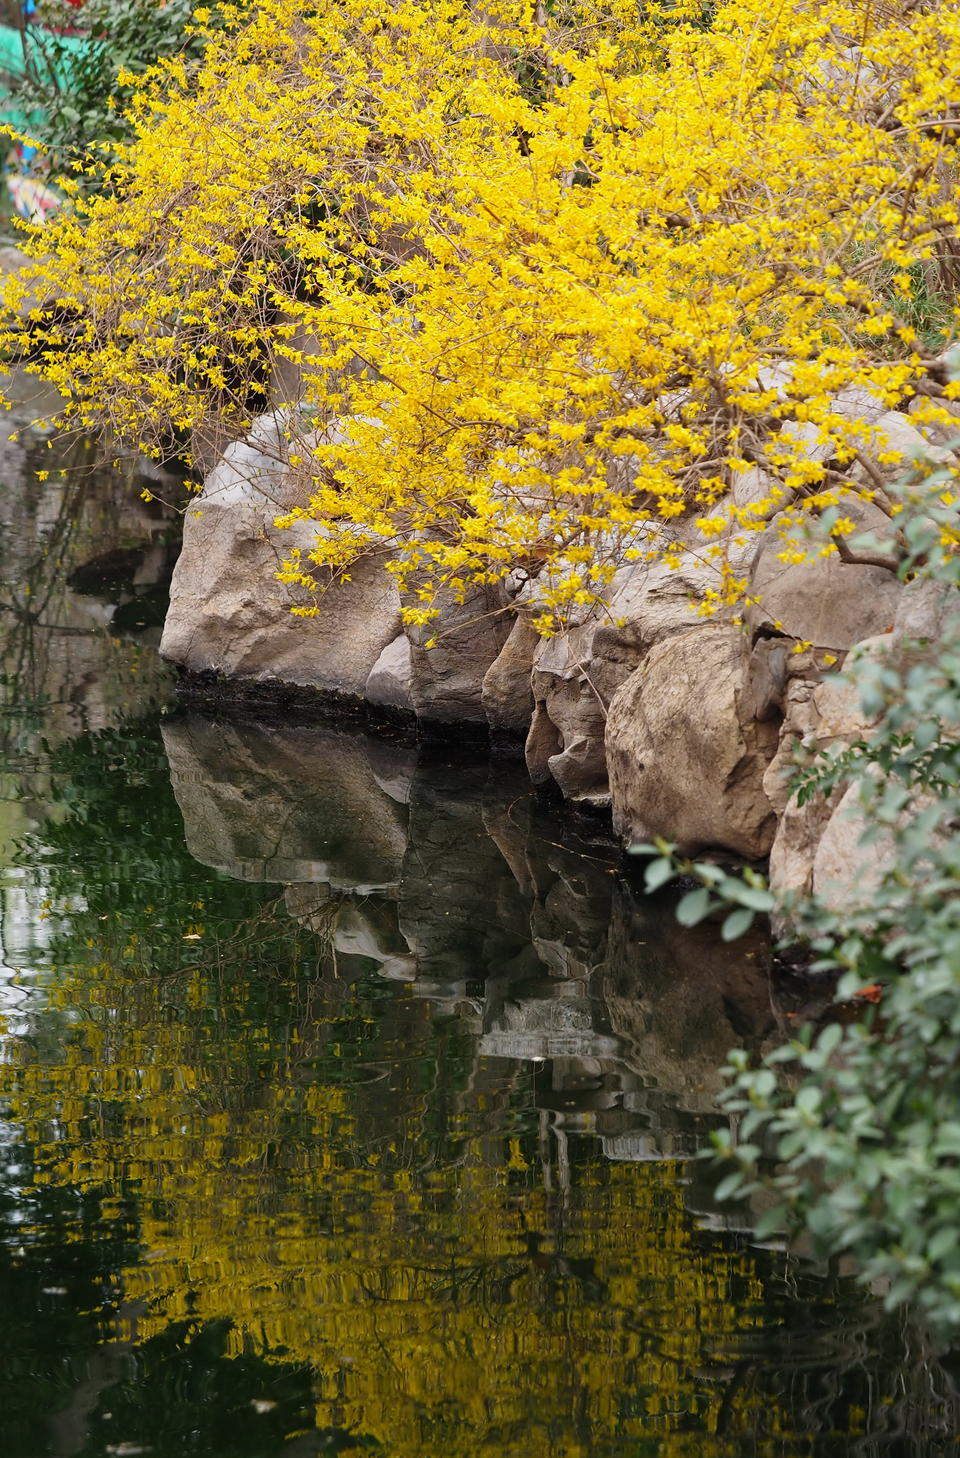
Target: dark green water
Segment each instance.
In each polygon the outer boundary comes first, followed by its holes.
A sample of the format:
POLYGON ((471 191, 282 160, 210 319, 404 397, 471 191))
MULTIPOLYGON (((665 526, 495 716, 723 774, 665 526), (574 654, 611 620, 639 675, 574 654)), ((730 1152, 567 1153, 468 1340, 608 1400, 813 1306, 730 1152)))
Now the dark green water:
POLYGON ((641 898, 600 836, 576 831, 534 800, 522 775, 477 756, 450 762, 354 733, 224 722, 175 712, 153 648, 170 554, 168 515, 140 503, 131 484, 93 473, 84 448, 48 447, 29 433, 0 449, 0 617, 3 709, 0 718, 0 1454, 4 1458, 134 1455, 279 1458, 345 1452, 456 1458, 478 1455, 917 1455, 954 1451, 959 1411, 951 1358, 933 1354, 906 1320, 887 1318, 845 1278, 750 1242, 748 1212, 719 1213, 695 1154, 715 1121, 716 1070, 729 1046, 778 1038, 806 995, 771 978, 763 941, 723 948, 710 929, 681 933, 666 906, 641 898))

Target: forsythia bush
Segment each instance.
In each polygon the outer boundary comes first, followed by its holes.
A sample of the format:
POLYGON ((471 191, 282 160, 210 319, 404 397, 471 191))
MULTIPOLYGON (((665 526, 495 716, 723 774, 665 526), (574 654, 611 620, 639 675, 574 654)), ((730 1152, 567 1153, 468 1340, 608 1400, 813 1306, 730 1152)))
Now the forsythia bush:
POLYGON ((386 9, 354 0, 269 0, 219 16, 196 75, 168 62, 137 93, 135 139, 112 169, 109 192, 77 206, 35 240, 36 276, 21 285, 34 299, 31 359, 66 395, 65 415, 82 427, 105 424, 121 444, 185 453, 213 422, 240 433, 274 381, 271 403, 289 404, 290 465, 302 474, 301 514, 318 520, 317 550, 287 563, 286 577, 319 587, 374 552, 415 591, 407 618, 429 622, 441 585, 457 593, 519 573, 535 578, 544 630, 578 604, 594 602, 623 560, 675 552, 668 523, 681 516, 718 564, 716 602, 733 601, 744 588, 725 560, 733 535, 758 527, 776 504, 817 512, 851 489, 898 509, 881 487, 883 453, 856 402, 928 396, 931 419, 960 393, 936 362, 955 320, 960 120, 949 103, 960 68, 960 0, 800 0, 651 3, 634 8, 585 0, 525 19, 453 0, 398 0, 386 9), (730 488, 759 468, 763 499, 737 505, 730 488), (278 378, 298 380, 285 403, 278 378))

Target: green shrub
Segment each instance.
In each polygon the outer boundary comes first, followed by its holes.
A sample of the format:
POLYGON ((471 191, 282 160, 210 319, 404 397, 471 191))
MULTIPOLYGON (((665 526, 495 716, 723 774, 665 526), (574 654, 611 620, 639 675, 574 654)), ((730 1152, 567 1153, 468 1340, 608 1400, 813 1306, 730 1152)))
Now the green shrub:
MULTIPOLYGON (((953 483, 945 471, 904 491, 903 532, 908 554, 902 573, 914 591, 940 598, 940 631, 935 641, 891 642, 889 652, 865 654, 844 669, 857 683, 866 717, 880 715, 874 732, 851 748, 823 754, 800 769, 794 784, 801 799, 828 792, 839 784, 857 786, 867 826, 863 841, 883 840, 885 869, 879 878, 864 877, 857 899, 839 912, 809 896, 781 907, 812 951, 815 970, 837 975, 837 1017, 818 1030, 809 1026, 754 1067, 743 1050, 731 1054, 724 1103, 732 1128, 715 1137, 716 1151, 730 1169, 716 1189, 720 1199, 747 1198, 762 1188, 776 1199, 758 1224, 758 1234, 804 1231, 817 1255, 853 1257, 860 1278, 884 1293, 888 1307, 911 1301, 943 1332, 960 1330, 960 564, 953 483)), ((724 936, 738 936, 755 910, 773 909, 773 899, 760 878, 738 879, 711 865, 688 866, 703 884, 680 901, 680 919, 691 922, 728 907, 724 936)), ((647 869, 648 885, 661 884, 678 865, 666 845, 647 869)))
POLYGON ((18 113, 29 118, 29 130, 43 146, 52 176, 64 175, 84 163, 95 152, 101 159, 130 136, 130 125, 125 113, 131 94, 130 86, 119 79, 121 73, 142 74, 160 58, 180 54, 188 60, 199 55, 199 41, 188 31, 193 8, 191 0, 167 0, 162 6, 154 0, 88 0, 81 11, 54 0, 43 7, 41 19, 51 26, 61 25, 77 30, 79 34, 61 34, 45 25, 32 25, 26 30, 21 63, 4 77, 4 89, 18 113))

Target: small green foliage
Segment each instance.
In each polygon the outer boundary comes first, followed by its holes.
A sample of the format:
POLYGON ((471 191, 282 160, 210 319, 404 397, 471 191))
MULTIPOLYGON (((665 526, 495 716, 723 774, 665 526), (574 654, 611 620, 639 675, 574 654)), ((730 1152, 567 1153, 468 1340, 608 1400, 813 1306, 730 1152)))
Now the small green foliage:
POLYGON ((33 117, 29 129, 42 145, 52 176, 64 175, 86 165, 94 153, 100 161, 110 157, 116 144, 128 140, 133 133, 127 111, 132 93, 129 78, 147 71, 159 58, 177 55, 188 61, 200 55, 200 41, 190 31, 192 0, 95 0, 88 0, 81 11, 52 3, 45 4, 41 18, 52 26, 62 23, 71 32, 79 26, 81 46, 74 36, 33 24, 25 33, 22 69, 4 78, 4 90, 33 117))
POLYGON ((768 913, 774 909, 775 902, 761 875, 749 868, 740 875, 729 874, 717 865, 677 860, 674 846, 664 840, 652 845, 632 846, 632 853, 654 855, 645 868, 645 884, 648 892, 655 891, 680 874, 695 875, 703 884, 684 895, 677 907, 677 917, 683 926, 693 926, 719 911, 732 906, 722 925, 721 934, 725 941, 734 940, 749 930, 757 912, 768 913))

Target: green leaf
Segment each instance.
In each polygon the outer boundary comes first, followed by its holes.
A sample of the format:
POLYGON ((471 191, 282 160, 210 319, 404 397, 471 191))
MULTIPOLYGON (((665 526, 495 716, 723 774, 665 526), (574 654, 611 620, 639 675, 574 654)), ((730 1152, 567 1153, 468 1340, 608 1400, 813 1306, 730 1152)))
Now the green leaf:
POLYGON ((659 857, 649 863, 645 869, 645 884, 648 892, 652 892, 658 889, 674 877, 676 873, 672 861, 666 857, 659 857))
POLYGON ((734 1198, 743 1192, 744 1178, 741 1172, 737 1170, 720 1181, 714 1191, 714 1197, 720 1203, 734 1198))
POLYGON ((761 1213, 754 1226, 754 1237, 760 1240, 768 1239, 772 1235, 780 1233, 785 1229, 787 1222, 787 1210, 783 1204, 778 1204, 761 1213))
POLYGON ((822 1096, 819 1086, 811 1084, 806 1084, 797 1093, 795 1103, 798 1110, 803 1116, 811 1118, 820 1111, 822 1096))
POLYGON ((689 892, 682 898, 677 907, 676 916, 682 926, 694 926, 703 920, 710 912, 712 904, 709 889, 702 887, 689 892))
POLYGON ((742 882, 737 885, 735 889, 731 889, 731 894, 741 906, 747 907, 759 912, 770 912, 776 907, 776 901, 771 892, 760 887, 749 886, 742 882))
POLYGON ((722 939, 727 942, 733 941, 744 934, 753 924, 755 913, 748 908, 740 908, 727 915, 721 930, 722 939))
POLYGON ((828 1057, 834 1052, 841 1042, 843 1037, 843 1029, 839 1023, 830 1023, 823 1031, 817 1041, 817 1046, 821 1053, 828 1057))

